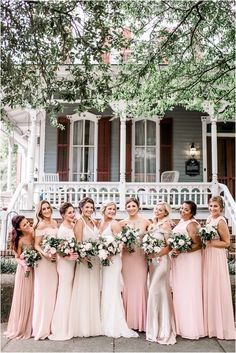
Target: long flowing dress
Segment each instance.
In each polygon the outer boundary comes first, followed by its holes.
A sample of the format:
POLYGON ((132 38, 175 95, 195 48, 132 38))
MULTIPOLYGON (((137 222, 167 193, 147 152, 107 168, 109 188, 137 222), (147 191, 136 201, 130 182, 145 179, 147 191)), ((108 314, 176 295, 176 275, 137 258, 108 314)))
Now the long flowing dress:
MULTIPOLYGON (((124 337, 128 338, 131 337, 138 337, 138 334, 130 329, 129 329, 125 319, 125 315, 121 293, 121 270, 122 266, 120 253, 112 257, 112 263, 108 266, 103 266, 102 271, 102 289, 101 308, 102 330, 103 334, 109 337, 115 337, 113 338, 124 337)), ((111 228, 112 220, 107 227, 100 236, 104 237, 108 237, 112 235, 112 230, 111 228)))
MULTIPOLYGON (((75 266, 75 261, 66 260, 61 255, 58 260, 57 266, 57 270, 59 278, 56 303, 51 325, 51 331, 52 333, 49 337, 50 340, 64 340, 69 339, 69 314, 70 306, 72 291, 72 287, 74 278, 75 266)), ((59 228, 57 237, 63 239, 70 241, 74 236, 73 229, 67 227, 62 223, 59 228)))
MULTIPOLYGON (((202 263, 201 250, 187 253, 180 253, 177 257, 172 260, 171 268, 172 278, 173 300, 175 317, 176 327, 176 333, 184 338, 193 339, 197 339, 206 335, 204 328, 203 313, 202 286, 202 263)), ((192 219, 184 222, 182 219, 174 229, 173 232, 188 235, 187 228, 188 224, 196 221, 192 219)))
MULTIPOLYGON (((57 288, 58 282, 58 276, 56 266, 56 262, 52 262, 48 260, 42 256, 42 258, 39 262, 38 267, 35 268, 35 285, 34 290, 35 294, 34 298, 33 321, 33 336, 35 340, 44 339, 50 335, 51 331, 51 323, 53 315, 56 299, 57 288)), ((40 231, 36 229, 35 234, 36 237, 45 235, 53 237, 57 236, 58 228, 48 228, 40 231)))
MULTIPOLYGON (((92 258, 93 269, 88 268, 86 263, 79 263, 76 268, 72 292, 72 296, 70 308, 69 323, 69 333, 70 337, 82 337, 97 336, 102 334, 101 326, 100 305, 100 263, 98 258, 92 258)), ((94 225, 93 229, 88 226, 82 217, 84 224, 82 241, 90 239, 97 240, 99 235, 97 227, 94 225)))
MULTIPOLYGON (((174 317, 173 305, 169 281, 170 263, 169 255, 164 255, 158 259, 156 258, 152 259, 152 263, 149 267, 149 279, 150 281, 147 308, 146 340, 157 342, 161 344, 176 344, 176 337, 174 317)), ((156 238, 166 242, 169 237, 170 232, 162 229, 162 227, 157 226, 153 229, 152 233, 156 238)))
MULTIPOLYGON (((8 323, 7 330, 4 334, 11 339, 30 339, 32 332, 32 325, 33 305, 34 283, 34 271, 32 268, 28 277, 25 277, 25 270, 20 260, 17 266, 13 296, 10 314, 8 323)), ((30 246, 23 245, 23 249, 28 248, 30 246)))
MULTIPOLYGON (((226 248, 207 247, 203 251, 203 293, 204 315, 204 321, 207 334, 210 337, 216 337, 220 339, 235 339, 234 319, 231 288, 229 274, 227 263, 226 248)), ((220 220, 226 221, 224 217, 220 216, 218 218, 214 219, 210 217, 207 222, 216 228, 220 220)), ((220 235, 216 238, 220 239, 220 235)))
MULTIPOLYGON (((146 259, 143 250, 137 247, 134 253, 129 253, 124 247, 122 253, 122 272, 124 283, 123 292, 122 294, 127 323, 128 327, 142 332, 146 330, 146 321, 147 299, 148 292, 147 287, 147 282, 148 268, 146 259)), ((145 231, 140 226, 139 235, 142 236, 145 231)))

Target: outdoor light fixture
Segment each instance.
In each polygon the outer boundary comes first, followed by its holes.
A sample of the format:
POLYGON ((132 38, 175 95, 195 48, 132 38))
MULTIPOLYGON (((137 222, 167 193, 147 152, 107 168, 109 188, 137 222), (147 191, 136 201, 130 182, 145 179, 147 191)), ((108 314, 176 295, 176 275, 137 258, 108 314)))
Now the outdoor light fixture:
POLYGON ((190 155, 192 159, 194 159, 196 154, 196 149, 194 145, 194 142, 192 142, 190 149, 190 155))

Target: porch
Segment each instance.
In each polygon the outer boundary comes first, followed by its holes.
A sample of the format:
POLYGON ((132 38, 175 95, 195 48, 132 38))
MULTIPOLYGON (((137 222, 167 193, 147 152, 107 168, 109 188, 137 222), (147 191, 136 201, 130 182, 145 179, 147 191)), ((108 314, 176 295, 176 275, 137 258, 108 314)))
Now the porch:
MULTIPOLYGON (((202 183, 203 182, 193 183, 143 183, 121 182, 36 182, 32 183, 23 183, 19 184, 6 210, 2 210, 1 245, 1 250, 6 250, 8 232, 11 227, 11 218, 16 212, 25 214, 28 218, 33 218, 35 208, 40 200, 45 199, 49 201, 54 209, 54 217, 60 219, 58 210, 62 202, 71 202, 76 208, 81 199, 86 196, 90 197, 94 200, 97 212, 105 200, 111 200, 116 203, 118 210, 117 219, 125 217, 125 200, 129 197, 135 197, 139 199, 141 211, 146 217, 151 218, 153 206, 160 201, 168 202, 172 208, 172 217, 179 220, 179 209, 184 200, 192 200, 197 204, 198 210, 197 219, 206 219, 207 215, 207 206, 209 197, 216 192, 223 197, 225 204, 225 216, 228 220, 228 224, 232 227, 232 234, 236 234, 236 204, 228 189, 224 184, 202 183)), ((100 218, 99 211, 94 217, 100 218)))

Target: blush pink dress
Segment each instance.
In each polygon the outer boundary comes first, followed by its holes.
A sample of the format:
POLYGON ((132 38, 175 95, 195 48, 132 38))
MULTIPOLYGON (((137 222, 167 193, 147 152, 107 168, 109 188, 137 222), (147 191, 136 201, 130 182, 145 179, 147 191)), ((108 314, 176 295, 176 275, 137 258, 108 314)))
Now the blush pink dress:
MULTIPOLYGON (((38 267, 35 268, 35 285, 34 290, 35 294, 34 298, 33 321, 33 336, 35 340, 44 339, 50 335, 51 331, 51 324, 55 305, 56 299, 58 280, 57 267, 56 262, 52 262, 43 257, 39 262, 38 267)), ((57 237, 58 228, 49 228, 42 230, 35 230, 35 236, 41 236, 46 234, 52 237, 57 237)))
MULTIPOLYGON (((22 263, 23 260, 19 260, 16 271, 15 280, 14 290, 11 309, 8 323, 7 330, 4 334, 11 339, 30 339, 32 332, 32 325, 33 303, 34 277, 34 270, 31 269, 29 276, 25 278, 25 271, 24 267, 22 263)), ((30 247, 24 245, 23 248, 30 247)))
MULTIPOLYGON (((171 269, 172 284, 174 309, 176 326, 176 333, 184 338, 195 339, 206 336, 204 328, 203 313, 202 288, 202 262, 201 249, 193 252, 182 253, 172 260, 171 269)), ((187 221, 180 220, 177 226, 173 229, 173 233, 179 233, 188 235, 187 226, 192 222, 196 222, 196 220, 192 219, 187 221)))
MULTIPOLYGON (((208 247, 203 250, 203 292, 204 314, 204 321, 207 334, 210 337, 216 337, 219 339, 235 339, 234 317, 233 312, 232 297, 230 281, 225 248, 208 247)), ((221 216, 215 219, 210 217, 207 222, 211 225, 217 227, 220 220, 227 221, 221 216)), ((217 239, 220 239, 219 234, 217 239)))
MULTIPOLYGON (((126 318, 127 323, 129 328, 137 330, 141 332, 146 330, 147 295, 148 297, 147 282, 148 268, 146 259, 143 250, 137 247, 135 252, 131 253, 128 252, 124 246, 122 253, 122 272, 124 284, 122 296, 123 300, 126 318)), ((145 229, 141 229, 139 226, 141 236, 145 231, 145 229)))

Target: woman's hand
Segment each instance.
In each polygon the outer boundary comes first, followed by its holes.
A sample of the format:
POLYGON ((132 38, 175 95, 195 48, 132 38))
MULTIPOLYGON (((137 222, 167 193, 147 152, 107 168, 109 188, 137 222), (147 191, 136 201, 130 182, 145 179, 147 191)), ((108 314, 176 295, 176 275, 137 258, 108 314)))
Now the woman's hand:
POLYGON ((176 258, 180 253, 181 252, 175 249, 173 249, 170 254, 172 255, 170 256, 176 258))
POLYGON ((78 253, 74 252, 72 252, 67 256, 65 258, 66 260, 71 261, 76 261, 78 258, 78 253))

